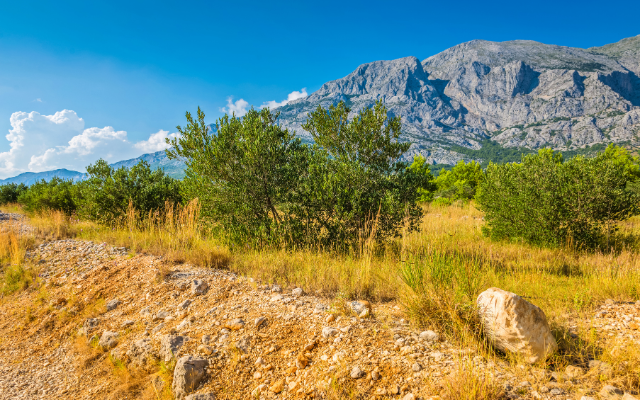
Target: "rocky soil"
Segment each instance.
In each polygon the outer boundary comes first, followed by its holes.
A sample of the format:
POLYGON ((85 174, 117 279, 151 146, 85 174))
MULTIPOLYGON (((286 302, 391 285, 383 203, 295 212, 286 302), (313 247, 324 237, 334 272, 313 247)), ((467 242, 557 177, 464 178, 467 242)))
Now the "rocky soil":
MULTIPOLYGON (((475 350, 452 345, 437 332, 417 330, 405 321, 400 307, 395 303, 373 304, 315 297, 302 289, 263 283, 225 271, 170 264, 160 257, 141 254, 131 256, 126 249, 86 241, 64 240, 41 244, 27 256, 40 266, 41 289, 3 298, 0 305, 0 397, 4 399, 122 399, 145 398, 229 399, 376 398, 420 399, 437 398, 449 380, 466 369, 490 378, 503 389, 506 398, 536 399, 619 398, 633 399, 633 393, 624 393, 615 379, 616 367, 593 359, 586 365, 571 365, 558 371, 544 370, 523 364, 513 365, 503 357, 486 358, 475 350)), ((592 320, 575 322, 593 326, 604 341, 625 339, 637 344, 640 305, 608 302, 598 309, 592 320)))

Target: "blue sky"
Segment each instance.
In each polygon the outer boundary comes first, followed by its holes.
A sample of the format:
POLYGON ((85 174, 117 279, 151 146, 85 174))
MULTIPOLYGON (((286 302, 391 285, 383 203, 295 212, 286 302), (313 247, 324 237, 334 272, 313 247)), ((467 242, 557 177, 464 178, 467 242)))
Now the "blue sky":
POLYGON ((439 2, 373 1, 270 2, 121 1, 1 1, 0 23, 0 153, 0 178, 28 170, 37 171, 56 167, 78 169, 100 156, 115 161, 159 148, 160 139, 175 132, 175 126, 184 122, 184 113, 201 105, 211 123, 221 115, 229 97, 258 106, 270 101, 282 102, 293 91, 315 92, 324 82, 345 76, 363 63, 412 55, 422 59, 460 43, 474 39, 496 40, 529 39, 546 43, 580 47, 597 46, 640 34, 640 1, 618 1, 610 7, 599 1, 480 2, 476 1, 439 2), (11 156, 2 156, 20 141, 22 148, 11 156), (1 137, 8 133, 14 140, 1 137))

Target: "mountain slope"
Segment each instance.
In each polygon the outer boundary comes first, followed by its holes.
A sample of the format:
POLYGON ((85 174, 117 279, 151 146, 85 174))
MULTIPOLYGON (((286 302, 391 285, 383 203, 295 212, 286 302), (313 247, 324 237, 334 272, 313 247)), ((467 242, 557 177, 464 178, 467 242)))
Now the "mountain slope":
MULTIPOLYGON (((162 169, 170 176, 177 179, 182 179, 184 176, 184 171, 186 167, 182 161, 172 160, 168 159, 164 151, 161 151, 153 153, 145 154, 137 158, 120 161, 110 165, 115 168, 125 167, 129 168, 135 165, 140 161, 143 160, 149 163, 152 169, 162 169)), ((61 169, 35 173, 31 172, 23 173, 14 177, 8 178, 0 181, 0 185, 5 184, 14 183, 18 184, 22 183, 29 185, 41 180, 49 181, 54 177, 58 177, 67 180, 71 179, 75 181, 84 180, 85 174, 81 172, 61 169)))
POLYGON ((306 98, 298 100, 278 109, 281 113, 280 122, 283 126, 293 129, 306 140, 311 139, 301 127, 310 111, 320 106, 326 107, 342 100, 351 106, 353 115, 362 108, 371 106, 378 98, 386 104, 391 114, 403 116, 403 139, 412 143, 407 159, 418 153, 424 154, 431 162, 451 164, 468 156, 456 150, 461 147, 482 153, 481 148, 488 139, 508 149, 521 147, 533 150, 543 147, 550 147, 562 151, 588 150, 590 146, 615 142, 636 146, 640 143, 640 82, 637 74, 640 67, 640 36, 598 48, 582 49, 521 40, 500 43, 476 40, 455 46, 420 62, 416 57, 363 64, 346 77, 329 82, 306 98))
POLYGON ((84 179, 85 174, 77 171, 72 171, 65 169, 58 169, 56 170, 48 171, 36 173, 30 172, 23 173, 11 178, 0 180, 0 185, 12 183, 30 185, 40 180, 44 179, 45 181, 49 181, 54 177, 58 177, 67 180, 72 179, 70 180, 78 181, 84 179))

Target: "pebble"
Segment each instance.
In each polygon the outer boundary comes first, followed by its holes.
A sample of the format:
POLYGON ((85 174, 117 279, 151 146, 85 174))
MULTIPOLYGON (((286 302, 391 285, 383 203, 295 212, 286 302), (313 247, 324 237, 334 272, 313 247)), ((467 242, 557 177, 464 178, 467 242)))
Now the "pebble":
POLYGON ((351 378, 356 379, 362 378, 365 374, 358 366, 354 366, 351 371, 350 374, 351 378))

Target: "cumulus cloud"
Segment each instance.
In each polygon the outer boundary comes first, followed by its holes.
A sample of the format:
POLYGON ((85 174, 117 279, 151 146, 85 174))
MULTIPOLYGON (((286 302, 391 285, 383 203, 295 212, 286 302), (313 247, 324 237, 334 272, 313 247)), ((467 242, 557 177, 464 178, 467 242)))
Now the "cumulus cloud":
POLYGON ((126 131, 116 130, 110 126, 85 128, 85 121, 72 110, 63 110, 51 115, 42 115, 37 112, 15 112, 10 117, 11 128, 6 136, 10 149, 0 153, 0 177, 4 178, 28 171, 35 172, 61 168, 83 171, 86 166, 100 158, 112 162, 135 157, 143 153, 162 150, 168 146, 163 142, 166 137, 172 138, 177 136, 163 130, 150 135, 149 139, 132 144, 128 139, 126 131))
POLYGON ((145 153, 149 153, 164 150, 170 147, 166 142, 166 138, 173 139, 179 137, 179 133, 173 133, 169 134, 169 131, 160 130, 157 133, 151 134, 148 140, 138 142, 133 146, 138 149, 139 149, 145 153))
POLYGON ((249 103, 243 99, 240 99, 233 103, 233 97, 231 96, 227 98, 227 106, 220 108, 220 111, 225 113, 232 114, 234 113, 236 117, 240 117, 245 115, 248 111, 249 103))
POLYGON ((271 109, 284 106, 285 105, 292 101, 307 97, 308 93, 307 94, 306 88, 302 88, 301 91, 294 91, 287 95, 287 99, 280 102, 277 102, 274 100, 263 103, 260 107, 261 108, 269 107, 271 109))

